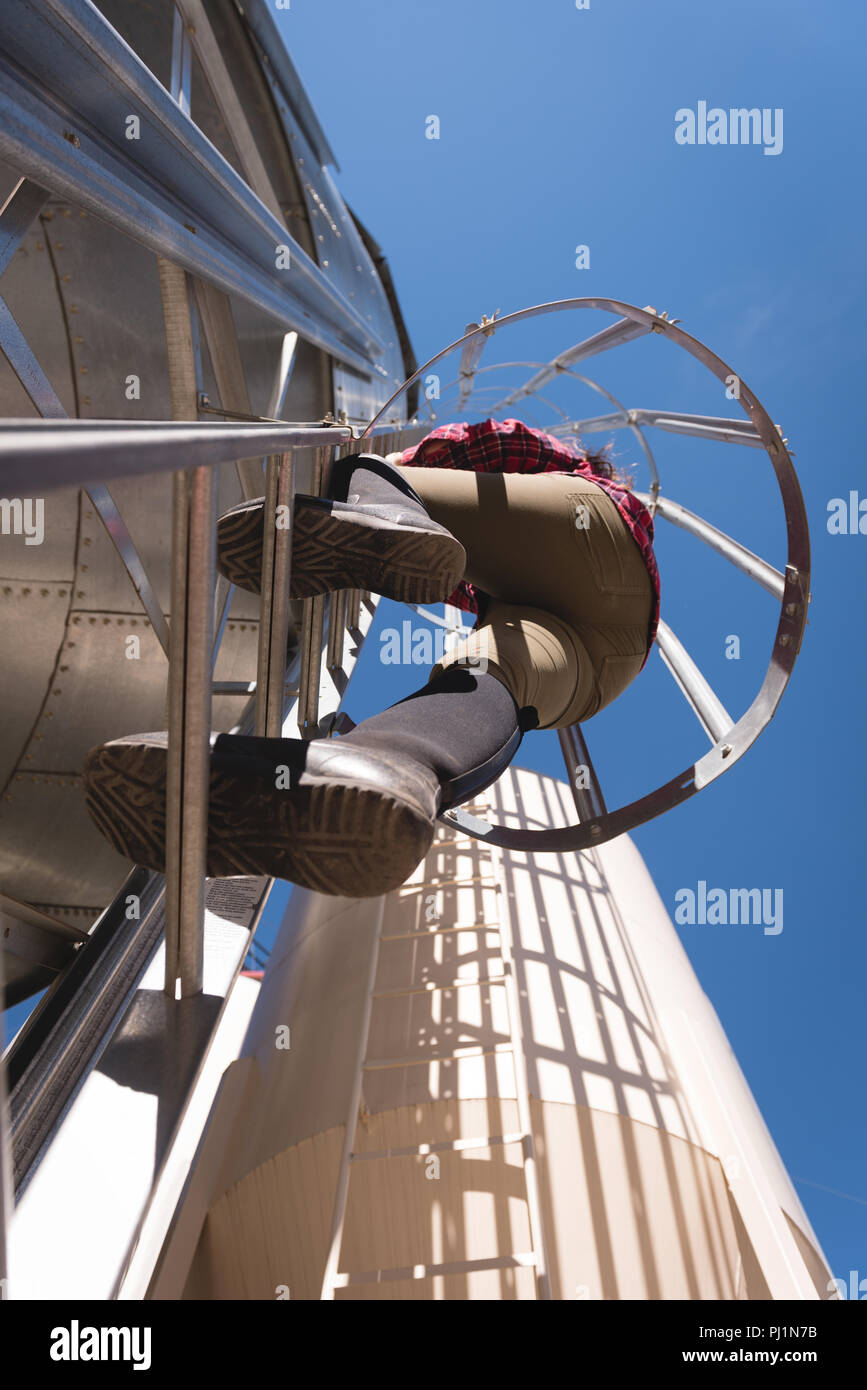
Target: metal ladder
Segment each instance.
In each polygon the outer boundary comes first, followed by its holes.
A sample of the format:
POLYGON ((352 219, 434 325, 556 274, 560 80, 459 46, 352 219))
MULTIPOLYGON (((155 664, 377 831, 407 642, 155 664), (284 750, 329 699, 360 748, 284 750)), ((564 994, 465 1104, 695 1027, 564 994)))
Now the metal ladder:
MULTIPOLYGON (((502 904, 497 921, 442 925, 384 936, 382 931, 385 905, 383 898, 372 950, 358 1056, 338 1174, 328 1252, 320 1296, 323 1301, 335 1300, 338 1289, 359 1285, 514 1268, 531 1268, 535 1271, 534 1290, 537 1301, 551 1298, 517 986, 511 926, 502 904), (378 1159, 392 1159, 520 1144, 531 1248, 485 1258, 392 1268, 346 1271, 341 1268, 352 1169, 356 1163, 378 1159), (517 1132, 424 1142, 406 1147, 358 1152, 355 1147, 358 1122, 363 1118, 362 1090, 365 1073, 389 1068, 422 1065, 468 1057, 503 1053, 512 1057, 519 1128, 517 1132), (472 1044, 423 1056, 370 1058, 368 1050, 374 1001, 473 986, 480 988, 490 984, 504 985, 509 1037, 505 1043, 472 1044), (381 943, 386 940, 428 938, 481 928, 498 933, 502 973, 475 980, 454 979, 444 984, 418 983, 380 991, 376 989, 381 943)), ((502 893, 500 878, 465 877, 408 883, 394 895, 401 898, 421 890, 478 883, 502 893)), ((435 846, 466 843, 449 832, 433 841, 435 846)), ((464 809, 489 812, 492 806, 477 801, 464 809)))

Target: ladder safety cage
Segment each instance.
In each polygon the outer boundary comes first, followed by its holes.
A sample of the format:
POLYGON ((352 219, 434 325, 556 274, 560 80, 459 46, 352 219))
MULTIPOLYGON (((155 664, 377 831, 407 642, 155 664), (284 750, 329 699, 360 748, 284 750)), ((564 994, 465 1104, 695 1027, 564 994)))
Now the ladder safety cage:
MULTIPOLYGON (((652 513, 695 536, 778 599, 780 611, 767 671, 751 706, 736 720, 730 715, 676 635, 660 620, 656 640, 663 663, 713 746, 694 764, 638 800, 608 811, 594 771, 588 788, 572 790, 580 818, 578 824, 559 829, 525 830, 492 824, 459 807, 443 812, 439 820, 478 839, 506 848, 534 852, 567 852, 589 849, 663 814, 696 794, 744 755, 774 715, 797 658, 806 625, 810 576, 809 530, 802 493, 783 434, 745 383, 724 361, 665 314, 612 299, 593 297, 546 302, 476 325, 417 369, 373 418, 361 438, 371 437, 380 419, 413 383, 454 351, 462 350, 459 375, 446 389, 458 388, 460 405, 472 398, 478 376, 510 367, 535 366, 538 370, 522 387, 510 390, 488 409, 489 414, 538 395, 539 388, 565 373, 609 399, 617 412, 555 425, 549 432, 555 435, 629 428, 639 442, 651 472, 651 492, 636 494, 652 513), (783 504, 787 534, 787 562, 783 572, 677 502, 661 497, 658 467, 644 431, 647 427, 765 450, 773 468, 783 504), (573 371, 572 366, 651 333, 665 337, 699 361, 726 386, 735 377, 746 421, 659 410, 627 408, 597 383, 573 371), (587 308, 620 316, 613 325, 584 339, 548 363, 513 362, 479 367, 484 342, 498 330, 543 315, 587 308)), ((558 731, 567 768, 593 767, 582 732, 579 727, 558 731)))

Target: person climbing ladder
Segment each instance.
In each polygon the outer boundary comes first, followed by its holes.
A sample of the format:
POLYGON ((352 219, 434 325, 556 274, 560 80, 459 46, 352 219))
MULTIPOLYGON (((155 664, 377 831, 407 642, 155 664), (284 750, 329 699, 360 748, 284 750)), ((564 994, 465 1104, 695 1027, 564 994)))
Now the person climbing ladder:
MULTIPOLYGON (((413 604, 445 601, 478 615, 470 636, 435 665, 425 686, 334 740, 212 735, 207 876, 268 875, 332 895, 365 897, 383 894, 403 884, 431 846, 438 814, 483 792, 510 765, 527 730, 561 728, 593 717, 627 688, 646 663, 659 620, 660 590, 651 515, 602 455, 589 455, 515 419, 439 426, 416 446, 397 455, 352 454, 334 463, 327 498, 296 493, 293 524, 291 597, 298 598, 354 587, 413 604)), ((86 805, 99 830, 126 857, 162 873, 165 863, 166 733, 120 738, 89 751, 84 768, 86 805)), ((236 586, 259 593, 264 527, 264 497, 234 506, 218 520, 217 567, 236 586)))

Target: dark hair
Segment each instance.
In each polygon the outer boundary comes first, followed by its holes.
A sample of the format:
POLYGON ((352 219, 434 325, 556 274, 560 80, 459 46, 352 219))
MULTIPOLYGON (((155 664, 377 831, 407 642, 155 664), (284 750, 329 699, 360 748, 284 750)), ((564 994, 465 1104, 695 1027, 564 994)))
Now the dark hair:
POLYGON ((616 467, 608 456, 613 445, 610 441, 602 450, 594 451, 586 449, 583 445, 579 445, 582 456, 591 466, 593 471, 606 478, 625 490, 633 491, 634 479, 634 474, 616 467))

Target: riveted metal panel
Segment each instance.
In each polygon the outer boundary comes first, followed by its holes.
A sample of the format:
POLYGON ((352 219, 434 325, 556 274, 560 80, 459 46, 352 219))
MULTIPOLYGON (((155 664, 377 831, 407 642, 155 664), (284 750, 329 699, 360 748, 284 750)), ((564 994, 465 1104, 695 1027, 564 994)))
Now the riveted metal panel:
MULTIPOLYGON (((28 744, 41 741, 46 730, 59 721, 44 718, 43 703, 50 690, 64 639, 68 602, 68 585, 46 582, 18 581, 0 581, 0 645, 3 655, 0 665, 0 708, 2 712, 2 736, 0 740, 0 791, 9 792, 7 784, 28 744)), ((3 813, 6 802, 0 800, 0 828, 7 818, 3 813)))
POLYGON ((0 877, 8 894, 25 901, 42 904, 50 913, 56 905, 105 903, 112 899, 129 872, 129 863, 114 851, 96 829, 85 810, 81 776, 16 772, 0 806, 0 877))

